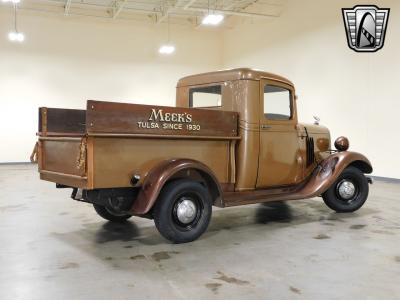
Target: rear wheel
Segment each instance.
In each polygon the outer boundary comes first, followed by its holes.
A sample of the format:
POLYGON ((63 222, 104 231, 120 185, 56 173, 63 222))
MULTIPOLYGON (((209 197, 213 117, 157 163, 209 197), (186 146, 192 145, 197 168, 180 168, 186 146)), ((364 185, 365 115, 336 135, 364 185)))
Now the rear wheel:
POLYGON ((167 239, 175 243, 183 243, 195 240, 202 235, 209 225, 212 211, 211 197, 207 189, 200 183, 188 180, 178 180, 169 183, 164 187, 155 205, 153 214, 156 227, 161 234, 167 239))
POLYGON ((110 207, 99 205, 97 204, 93 204, 94 208, 98 215, 99 215, 103 218, 109 221, 116 222, 123 222, 130 218, 132 216, 131 215, 115 211, 115 210, 110 207))
POLYGON ((364 174, 358 169, 354 167, 350 166, 345 169, 340 175, 336 181, 322 196, 324 201, 326 205, 337 212, 352 212, 357 210, 362 207, 367 199, 369 191, 368 181, 364 174))

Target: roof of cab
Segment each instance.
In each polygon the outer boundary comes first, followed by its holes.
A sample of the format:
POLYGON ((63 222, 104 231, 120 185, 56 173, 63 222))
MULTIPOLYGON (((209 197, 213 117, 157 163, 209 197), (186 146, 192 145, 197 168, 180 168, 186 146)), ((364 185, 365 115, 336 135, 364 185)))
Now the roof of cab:
POLYGON ((279 81, 293 86, 293 83, 289 80, 281 76, 275 74, 253 69, 247 68, 238 68, 234 69, 231 69, 204 73, 188 76, 181 78, 178 82, 177 87, 197 85, 228 81, 239 80, 252 80, 269 79, 279 81))

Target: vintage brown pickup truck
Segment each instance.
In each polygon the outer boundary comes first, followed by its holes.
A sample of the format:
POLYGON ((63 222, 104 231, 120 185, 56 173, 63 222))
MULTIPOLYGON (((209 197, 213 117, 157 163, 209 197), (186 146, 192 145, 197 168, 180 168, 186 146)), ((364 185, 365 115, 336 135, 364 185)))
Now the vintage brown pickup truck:
POLYGON ((318 124, 302 124, 298 122, 294 84, 283 77, 265 72, 242 68, 189 76, 182 79, 177 83, 176 107, 168 107, 93 101, 87 101, 87 110, 78 110, 51 108, 39 108, 38 142, 33 157, 37 159, 41 179, 56 183, 59 188, 73 187, 72 199, 92 203, 100 216, 110 221, 122 222, 133 216, 153 218, 158 229, 164 237, 176 243, 193 241, 206 230, 210 220, 213 206, 223 207, 282 200, 293 200, 321 196, 329 207, 338 212, 351 212, 360 208, 367 199, 370 179, 363 174, 372 172, 372 166, 368 159, 360 153, 347 151, 349 143, 346 137, 339 137, 335 142, 336 150, 332 150, 328 129, 318 124))

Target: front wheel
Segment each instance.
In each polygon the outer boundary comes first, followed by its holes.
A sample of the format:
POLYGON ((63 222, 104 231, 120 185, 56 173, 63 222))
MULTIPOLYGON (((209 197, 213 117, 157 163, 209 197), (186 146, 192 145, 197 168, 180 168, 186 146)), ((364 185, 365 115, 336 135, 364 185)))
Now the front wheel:
POLYGON ((169 183, 164 187, 155 205, 153 214, 156 227, 163 237, 175 243, 183 243, 195 240, 202 235, 209 225, 212 211, 211 197, 207 189, 200 183, 188 180, 177 180, 169 183))
POLYGON ((120 223, 125 221, 131 217, 131 215, 123 213, 120 213, 116 211, 110 207, 100 205, 96 204, 93 204, 94 208, 98 215, 105 219, 109 221, 115 222, 119 222, 120 223))
POLYGON ((357 210, 362 207, 367 199, 369 191, 368 181, 364 174, 358 169, 354 167, 350 166, 343 171, 335 182, 326 192, 322 194, 323 199, 326 205, 337 212, 352 212, 357 210))

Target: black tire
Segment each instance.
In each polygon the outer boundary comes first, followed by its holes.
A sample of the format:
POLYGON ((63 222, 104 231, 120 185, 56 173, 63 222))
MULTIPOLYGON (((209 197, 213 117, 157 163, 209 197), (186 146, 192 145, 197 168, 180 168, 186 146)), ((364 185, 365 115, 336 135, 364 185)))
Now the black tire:
POLYGON ((93 204, 94 208, 98 215, 107 220, 112 222, 116 222, 120 223, 124 222, 132 216, 133 215, 125 214, 124 214, 116 212, 111 208, 96 204, 93 204))
MULTIPOLYGON (((154 207, 153 213, 155 225, 162 236, 175 243, 184 243, 194 241, 204 233, 208 226, 211 218, 212 210, 212 204, 211 197, 207 189, 200 183, 193 181, 184 179, 168 182, 161 192, 154 207), (182 223, 179 217, 179 211, 183 204, 188 201, 194 205, 196 209, 191 208, 187 222, 182 223), (194 220, 190 221, 191 217, 194 220)), ((180 215, 182 220, 187 215, 180 215)))
POLYGON ((343 171, 335 182, 327 191, 322 194, 323 199, 326 205, 333 210, 337 212, 353 212, 361 208, 367 199, 369 191, 368 181, 364 174, 357 168, 350 166, 343 171), (344 197, 341 194, 339 188, 344 183, 346 183, 349 182, 354 186, 354 194, 350 193, 344 197))

